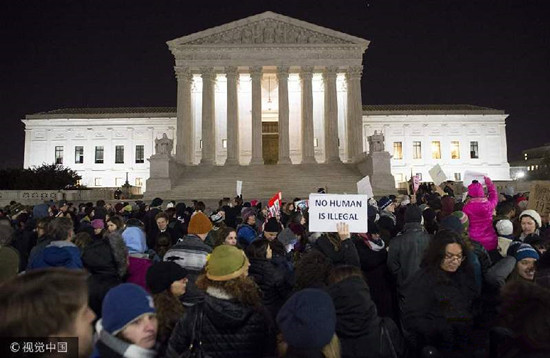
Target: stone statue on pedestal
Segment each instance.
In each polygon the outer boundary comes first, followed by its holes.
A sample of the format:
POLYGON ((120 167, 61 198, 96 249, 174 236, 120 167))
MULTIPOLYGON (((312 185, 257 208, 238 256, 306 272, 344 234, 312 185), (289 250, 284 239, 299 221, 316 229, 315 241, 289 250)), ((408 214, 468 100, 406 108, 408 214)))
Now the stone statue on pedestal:
POLYGON ((368 136, 369 147, 370 149, 369 153, 376 152, 383 152, 384 150, 384 135, 381 133, 377 133, 377 131, 376 130, 372 136, 368 136))
POLYGON ((384 145, 384 135, 375 131, 373 135, 367 137, 369 144, 369 153, 357 162, 357 166, 362 175, 367 175, 369 176, 374 195, 379 196, 393 194, 397 192, 395 185, 395 180, 391 172, 391 155, 386 151, 384 145))
POLYGON ((155 139, 155 154, 158 155, 164 155, 171 156, 171 155, 173 148, 173 140, 168 138, 165 132, 163 135, 161 139, 155 139))

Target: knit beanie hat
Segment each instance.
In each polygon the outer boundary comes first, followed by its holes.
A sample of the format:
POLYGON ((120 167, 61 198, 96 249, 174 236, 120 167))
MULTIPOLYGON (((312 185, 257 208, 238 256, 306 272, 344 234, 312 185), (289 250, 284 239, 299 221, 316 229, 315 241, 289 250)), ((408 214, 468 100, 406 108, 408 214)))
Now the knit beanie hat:
POLYGON ((157 207, 162 205, 163 201, 162 199, 157 197, 158 198, 154 198, 151 203, 150 207, 157 207))
POLYGON ((188 271, 173 261, 155 262, 147 271, 146 278, 146 283, 152 294, 160 293, 170 288, 173 282, 186 277, 188 273, 188 271))
POLYGON ((120 213, 118 212, 122 211, 123 207, 124 207, 123 203, 120 203, 120 202, 116 204, 115 203, 114 208, 116 213, 120 213))
POLYGON ((456 216, 450 215, 446 217, 440 222, 439 230, 440 229, 445 229, 453 231, 461 235, 463 232, 463 226, 459 219, 456 216))
POLYGON ((510 220, 506 219, 502 219, 497 222, 495 226, 496 228, 497 233, 499 236, 503 236, 512 235, 513 231, 513 224, 510 220))
POLYGON ((224 218, 221 212, 221 211, 218 210, 218 211, 210 215, 210 220, 215 224, 220 223, 224 218))
POLYGON ((239 277, 247 270, 250 265, 248 260, 244 252, 234 246, 228 245, 220 245, 215 248, 210 255, 206 264, 205 269, 207 278, 213 281, 227 281, 239 277))
POLYGON ((242 221, 245 225, 247 223, 248 219, 250 216, 254 216, 256 215, 256 211, 252 208, 243 208, 241 213, 242 221))
POLYGON ((93 219, 91 223, 92 228, 97 229, 103 229, 105 226, 104 221, 101 219, 93 219))
POLYGON ((406 208, 404 217, 405 223, 411 223, 415 222, 420 223, 422 220, 422 213, 420 209, 417 205, 410 205, 406 208))
POLYGON ((536 260, 540 259, 539 258, 539 255, 535 249, 530 245, 528 244, 522 243, 517 250, 515 254, 515 257, 517 261, 521 261, 523 259, 528 258, 532 258, 536 260))
POLYGON ((135 284, 129 283, 123 283, 109 290, 104 299, 102 306, 102 325, 104 329, 112 335, 116 335, 132 322, 143 315, 150 313, 156 313, 152 297, 141 287, 135 284))
POLYGON ((206 234, 213 228, 212 224, 210 220, 206 215, 201 212, 196 212, 191 218, 188 228, 188 233, 197 235, 198 234, 206 234))
POLYGON ((264 232, 274 232, 279 233, 281 230, 281 226, 277 220, 276 218, 272 217, 273 218, 269 218, 264 227, 264 232))
POLYGON ((276 318, 276 321, 281 331, 286 343, 295 348, 302 349, 320 349, 330 342, 335 332, 336 324, 336 312, 331 297, 323 290, 311 288, 307 288, 296 293, 290 297, 280 310, 276 318))
POLYGON ((378 206, 379 210, 383 210, 389 206, 392 202, 392 200, 385 196, 378 200, 378 206))
POLYGON ((469 227, 469 219, 467 215, 467 214, 462 211, 455 211, 450 215, 457 217, 460 221, 463 227, 463 231, 467 231, 469 227))
POLYGON ((476 180, 474 180, 468 187, 468 195, 473 198, 482 197, 486 196, 485 195, 482 184, 480 183, 476 180))
POLYGON ((529 210, 525 210, 520 214, 519 219, 521 222, 522 217, 526 216, 529 217, 535 221, 537 225, 537 229, 541 227, 542 225, 541 217, 540 217, 539 213, 534 210, 530 209, 529 210))

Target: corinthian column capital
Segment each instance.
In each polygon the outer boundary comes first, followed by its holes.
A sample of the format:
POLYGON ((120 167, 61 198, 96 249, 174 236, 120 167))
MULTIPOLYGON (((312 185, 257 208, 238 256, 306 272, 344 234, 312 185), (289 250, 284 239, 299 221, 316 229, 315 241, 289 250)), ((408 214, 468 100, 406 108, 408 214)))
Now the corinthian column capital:
POLYGON ((193 75, 189 68, 190 67, 181 67, 175 66, 174 69, 176 76, 177 80, 180 81, 191 81, 193 77, 193 75))
POLYGON ((351 66, 347 68, 346 74, 346 78, 349 79, 360 79, 362 74, 363 66, 351 66))
POLYGON ((282 79, 288 79, 289 75, 289 67, 278 67, 277 70, 277 77, 279 80, 282 79))
POLYGON ((302 80, 308 80, 312 79, 313 72, 314 68, 311 66, 305 66, 300 68, 300 72, 299 75, 302 80))
POLYGON ((262 77, 263 71, 262 72, 263 68, 260 66, 254 66, 249 69, 250 75, 252 79, 258 79, 262 77))

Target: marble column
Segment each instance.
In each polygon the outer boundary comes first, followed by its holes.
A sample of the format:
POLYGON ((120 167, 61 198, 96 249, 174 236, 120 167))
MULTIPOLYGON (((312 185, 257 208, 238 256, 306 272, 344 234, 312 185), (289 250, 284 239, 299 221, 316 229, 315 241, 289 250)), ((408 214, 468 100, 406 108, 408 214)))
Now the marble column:
POLYGON ((201 75, 203 83, 202 92, 202 157, 200 163, 204 165, 215 165, 215 88, 216 74, 212 68, 201 68, 201 75))
POLYGON ((186 165, 192 165, 193 142, 192 118, 191 113, 191 88, 193 76, 188 67, 176 67, 175 69, 178 83, 177 98, 177 109, 176 156, 176 162, 186 165))
POLYGON ((279 102, 278 125, 279 135, 278 164, 292 164, 289 154, 289 98, 288 89, 289 67, 280 67, 277 69, 278 91, 279 102))
POLYGON ((337 73, 337 67, 326 67, 323 73, 324 87, 324 117, 325 139, 325 163, 334 163, 341 162, 339 155, 338 138, 338 116, 337 93, 336 81, 337 73))
POLYGON ((314 139, 313 116, 313 104, 312 83, 313 67, 302 67, 300 71, 300 77, 302 86, 301 91, 302 95, 301 108, 301 119, 302 141, 302 164, 316 163, 314 155, 314 139))
POLYGON ((226 67, 227 89, 227 157, 225 165, 239 165, 239 129, 238 106, 238 81, 239 75, 237 67, 226 67))
POLYGON ((357 160, 359 156, 363 151, 363 140, 362 135, 363 131, 362 124, 362 112, 361 87, 360 82, 362 71, 362 66, 353 66, 348 68, 346 73, 347 87, 347 107, 348 111, 347 116, 347 144, 348 161, 353 162, 357 160))
POLYGON ((252 157, 249 165, 264 165, 262 149, 262 114, 261 91, 262 67, 252 67, 250 70, 252 85, 252 157))

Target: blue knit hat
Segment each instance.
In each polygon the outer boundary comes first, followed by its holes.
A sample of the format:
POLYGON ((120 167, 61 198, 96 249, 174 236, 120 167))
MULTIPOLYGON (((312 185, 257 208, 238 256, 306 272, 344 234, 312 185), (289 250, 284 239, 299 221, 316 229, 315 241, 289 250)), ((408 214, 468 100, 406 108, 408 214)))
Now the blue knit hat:
POLYGON ((392 203, 392 200, 389 198, 385 196, 378 200, 378 206, 379 210, 383 210, 387 207, 392 203))
POLYGON ((531 245, 524 243, 520 245, 515 254, 515 257, 518 262, 526 258, 532 258, 536 260, 540 259, 539 258, 539 254, 537 252, 531 245))
POLYGON ((291 296, 278 313, 276 320, 286 343, 295 348, 302 349, 320 349, 330 342, 335 332, 336 322, 336 315, 334 306, 331 298, 324 290, 308 288, 300 291, 291 296))
POLYGON ((136 284, 128 283, 124 283, 113 288, 108 291, 104 299, 102 306, 102 325, 105 330, 113 335, 117 334, 125 328, 129 324, 136 319, 145 314, 156 312, 152 297, 142 288, 136 284))

